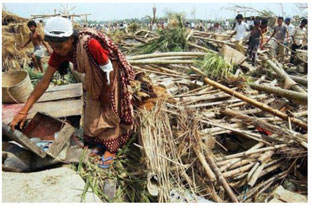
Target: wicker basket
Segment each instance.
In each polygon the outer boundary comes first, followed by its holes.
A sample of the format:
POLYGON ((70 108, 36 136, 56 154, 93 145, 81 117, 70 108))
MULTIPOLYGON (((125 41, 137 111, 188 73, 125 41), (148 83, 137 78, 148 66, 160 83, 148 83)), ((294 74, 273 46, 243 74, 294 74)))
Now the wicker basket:
POLYGON ((10 72, 3 72, 2 75, 2 102, 5 103, 21 103, 26 102, 27 99, 33 90, 33 87, 30 80, 28 73, 25 71, 12 71, 10 72))

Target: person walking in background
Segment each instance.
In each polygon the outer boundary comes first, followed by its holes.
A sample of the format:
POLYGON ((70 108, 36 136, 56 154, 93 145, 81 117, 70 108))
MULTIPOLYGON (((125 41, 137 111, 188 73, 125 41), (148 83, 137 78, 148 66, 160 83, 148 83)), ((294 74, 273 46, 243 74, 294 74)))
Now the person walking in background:
POLYGON ((292 37, 293 43, 291 47, 292 52, 290 60, 290 63, 293 63, 296 56, 296 51, 297 49, 301 49, 303 47, 303 43, 307 41, 307 33, 306 28, 305 28, 308 22, 307 19, 303 19, 300 24, 294 31, 292 37))
POLYGON ((279 24, 273 27, 273 33, 266 43, 267 45, 271 39, 275 36, 275 38, 272 44, 271 54, 272 58, 277 58, 278 55, 280 62, 284 62, 285 49, 283 45, 286 37, 288 38, 288 32, 287 28, 283 23, 283 17, 278 17, 277 23, 279 24))
MULTIPOLYGON (((286 47, 290 47, 292 44, 292 39, 293 33, 295 29, 295 27, 292 23, 291 25, 291 20, 290 18, 286 18, 285 21, 285 25, 287 28, 288 32, 288 36, 285 40, 284 44, 286 47)), ((287 49, 285 49, 285 55, 288 56, 289 52, 289 50, 287 49)))
POLYGON ((266 39, 266 35, 268 31, 268 27, 267 23, 268 25, 268 20, 266 19, 262 19, 260 23, 260 27, 262 34, 262 40, 263 44, 261 45, 261 49, 263 49, 263 47, 266 42, 265 43, 266 39))
POLYGON ((235 31, 231 34, 230 38, 231 40, 232 36, 236 34, 235 43, 236 49, 242 53, 245 54, 245 50, 243 44, 243 40, 246 34, 247 29, 248 31, 248 26, 243 20, 243 16, 240 14, 239 13, 236 17, 236 24, 234 30, 235 31))
POLYGON ((248 50, 250 59, 252 60, 252 65, 256 67, 257 53, 259 47, 262 48, 263 40, 262 32, 260 28, 260 22, 257 20, 255 20, 254 23, 254 27, 251 32, 250 35, 249 48, 248 50))
POLYGON ((199 31, 205 31, 205 28, 202 20, 200 20, 199 27, 199 31))

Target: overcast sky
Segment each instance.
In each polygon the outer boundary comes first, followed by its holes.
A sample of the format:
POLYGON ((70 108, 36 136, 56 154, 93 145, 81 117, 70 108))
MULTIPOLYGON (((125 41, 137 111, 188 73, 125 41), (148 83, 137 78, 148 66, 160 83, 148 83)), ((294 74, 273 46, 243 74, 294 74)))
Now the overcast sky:
MULTIPOLYGON (((234 11, 226 9, 235 5, 239 5, 251 7, 260 10, 264 9, 273 11, 277 15, 282 15, 282 7, 283 9, 284 17, 290 17, 299 14, 296 4, 290 3, 240 3, 236 4, 222 3, 180 3, 174 2, 176 3, 69 3, 69 8, 74 8, 72 12, 76 14, 83 14, 87 13, 91 14, 87 19, 101 21, 118 20, 128 18, 140 18, 147 15, 152 16, 152 7, 155 5, 157 9, 157 16, 160 17, 164 16, 165 11, 183 12, 186 14, 186 18, 193 18, 193 12, 194 10, 196 19, 219 19, 234 18, 234 11)), ((55 8, 57 11, 62 10, 62 5, 66 5, 59 3, 4 3, 4 7, 8 10, 22 17, 30 18, 32 14, 53 14, 55 8)), ((248 11, 247 16, 254 15, 248 11)))

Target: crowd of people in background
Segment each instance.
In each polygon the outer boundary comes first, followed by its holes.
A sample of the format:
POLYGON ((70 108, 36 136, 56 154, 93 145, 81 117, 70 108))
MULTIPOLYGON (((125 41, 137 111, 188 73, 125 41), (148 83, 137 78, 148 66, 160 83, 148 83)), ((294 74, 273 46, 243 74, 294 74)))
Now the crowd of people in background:
POLYGON ((236 16, 234 23, 227 20, 220 22, 209 22, 205 23, 201 20, 196 24, 193 22, 186 22, 186 27, 196 30, 217 33, 230 32, 233 30, 229 38, 230 40, 234 35, 235 37, 233 41, 237 50, 242 53, 249 56, 252 61, 252 65, 256 66, 257 56, 258 49, 264 50, 262 49, 268 48, 270 49, 271 57, 276 59, 282 63, 287 59, 290 63, 294 63, 297 49, 307 49, 307 33, 306 26, 308 22, 307 19, 302 19, 299 25, 295 26, 292 23, 290 18, 286 18, 284 22, 284 17, 278 17, 277 20, 276 25, 271 27, 268 26, 268 19, 264 18, 258 18, 252 17, 245 19, 241 13, 236 16), (267 38, 267 33, 271 30, 269 38, 267 38), (245 50, 244 44, 248 45, 248 49, 245 50))
MULTIPOLYGON (((271 58, 277 58, 280 62, 284 62, 284 59, 290 59, 290 63, 294 62, 297 49, 306 49, 307 43, 307 30, 306 32, 307 19, 302 19, 299 25, 297 25, 298 21, 294 22, 296 26, 295 27, 290 18, 277 17, 277 22, 275 26, 269 27, 267 18, 254 17, 244 18, 242 14, 238 14, 234 20, 227 19, 220 21, 208 21, 198 20, 192 21, 186 20, 183 24, 184 28, 205 32, 209 32, 227 34, 231 32, 230 39, 234 36, 233 41, 237 50, 242 53, 249 56, 255 67, 256 63, 258 49, 270 48, 271 58), (249 49, 244 48, 245 42, 249 49), (266 37, 269 32, 269 38, 266 37)), ((118 31, 123 31, 127 33, 130 31, 128 29, 131 24, 136 24, 141 28, 145 28, 154 31, 163 30, 168 28, 172 25, 169 19, 161 19, 163 20, 146 22, 136 21, 120 21, 111 23, 83 25, 83 27, 88 27, 103 31, 107 33, 118 31)))

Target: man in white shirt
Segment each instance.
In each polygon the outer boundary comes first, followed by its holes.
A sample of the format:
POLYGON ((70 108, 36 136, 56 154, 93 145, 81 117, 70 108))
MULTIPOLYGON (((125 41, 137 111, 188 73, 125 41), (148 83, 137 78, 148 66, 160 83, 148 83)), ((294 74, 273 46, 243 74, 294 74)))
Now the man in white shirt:
POLYGON ((251 17, 247 22, 248 25, 250 26, 254 26, 254 22, 255 18, 253 17, 251 17))
POLYGON ((167 29, 168 25, 168 24, 165 20, 163 27, 164 25, 164 29, 167 29))
POLYGON ((228 20, 226 20, 225 23, 225 29, 228 30, 230 28, 230 24, 228 20))
POLYGON ((248 26, 243 20, 243 16, 240 14, 239 13, 236 17, 236 21, 237 21, 234 29, 234 33, 231 34, 230 38, 231 40, 232 36, 236 34, 235 43, 236 49, 242 53, 245 54, 245 50, 243 44, 243 40, 245 36, 247 29, 248 31, 248 26))
POLYGON ((210 31, 211 29, 211 23, 209 21, 207 24, 207 30, 210 31))
MULTIPOLYGON (((289 47, 292 43, 292 38, 291 40, 294 31, 295 29, 295 27, 292 23, 291 25, 291 20, 290 18, 286 18, 285 21, 285 25, 287 28, 288 34, 288 38, 285 39, 284 44, 285 46, 289 47)), ((286 56, 288 55, 288 50, 287 48, 285 52, 286 56)))
POLYGON ((293 43, 291 48, 293 52, 292 53, 290 61, 290 63, 293 63, 294 60, 296 55, 296 50, 302 48, 304 43, 307 41, 307 32, 305 27, 307 24, 307 19, 303 19, 300 24, 300 26, 295 29, 292 36, 293 43))
POLYGON ((194 22, 192 22, 191 25, 191 29, 195 29, 195 25, 196 26, 194 22))

